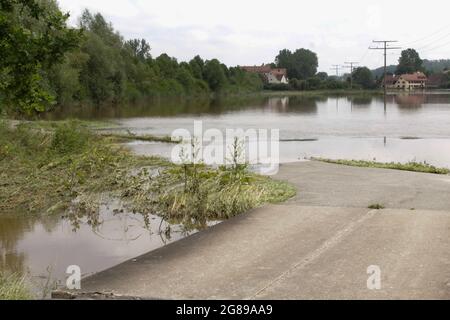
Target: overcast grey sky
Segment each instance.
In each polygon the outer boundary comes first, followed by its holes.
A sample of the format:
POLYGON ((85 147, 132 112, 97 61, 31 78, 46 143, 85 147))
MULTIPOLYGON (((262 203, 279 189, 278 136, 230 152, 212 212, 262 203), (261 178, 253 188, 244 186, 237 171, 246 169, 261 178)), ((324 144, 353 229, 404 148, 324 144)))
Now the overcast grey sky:
MULTIPOLYGON (((424 59, 450 58, 450 23, 448 16, 450 5, 443 0, 411 1, 397 0, 360 1, 354 0, 328 1, 322 0, 303 1, 295 0, 110 0, 58 0, 62 9, 71 13, 71 23, 76 23, 77 19, 84 8, 100 12, 127 38, 146 38, 152 46, 152 55, 156 56, 164 52, 182 61, 191 59, 194 55, 199 54, 205 59, 217 58, 229 65, 259 65, 265 62, 272 62, 280 49, 308 48, 316 52, 319 58, 319 70, 331 73, 330 67, 335 64, 342 64, 346 61, 357 61, 372 68, 382 66, 382 51, 369 51, 368 47, 374 39, 385 39, 400 40, 399 46, 416 48, 424 59)), ((400 51, 390 51, 387 63, 396 63, 400 51)))

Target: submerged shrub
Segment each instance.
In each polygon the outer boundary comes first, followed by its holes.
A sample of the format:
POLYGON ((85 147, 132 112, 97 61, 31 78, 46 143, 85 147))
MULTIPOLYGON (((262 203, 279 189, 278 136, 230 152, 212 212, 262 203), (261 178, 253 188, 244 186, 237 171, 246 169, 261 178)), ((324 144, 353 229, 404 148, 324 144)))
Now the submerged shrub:
POLYGON ((18 212, 50 214, 64 212, 76 221, 87 220, 93 227, 97 221, 99 208, 105 196, 121 200, 121 205, 130 211, 143 216, 146 224, 150 224, 149 215, 158 215, 166 222, 180 224, 187 230, 205 228, 209 221, 224 220, 269 202, 280 202, 294 195, 295 191, 290 185, 250 173, 245 164, 241 164, 237 161, 239 152, 233 152, 231 165, 215 169, 202 164, 194 164, 174 165, 163 159, 154 157, 140 157, 132 154, 114 144, 117 140, 96 135, 76 123, 63 122, 49 127, 47 122, 44 126, 35 123, 18 127, 0 126, 1 157, 9 157, 0 161, 0 212, 18 212))
POLYGON ((52 150, 53 150, 60 154, 64 154, 75 153, 80 152, 84 150, 88 143, 89 136, 89 132, 85 129, 78 125, 74 122, 70 122, 72 123, 57 126, 54 133, 53 138, 51 145, 52 150))

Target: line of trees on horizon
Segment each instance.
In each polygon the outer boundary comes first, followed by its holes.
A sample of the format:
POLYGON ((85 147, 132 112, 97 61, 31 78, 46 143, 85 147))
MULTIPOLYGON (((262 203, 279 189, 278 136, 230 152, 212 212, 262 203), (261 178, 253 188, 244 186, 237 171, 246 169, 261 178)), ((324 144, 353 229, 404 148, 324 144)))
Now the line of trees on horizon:
MULTIPOLYGON (((0 0, 0 51, 2 55, 0 61, 0 114, 6 111, 30 115, 74 104, 105 104, 135 102, 153 97, 170 96, 209 96, 213 94, 237 94, 255 92, 265 89, 274 90, 332 90, 350 88, 350 76, 339 77, 331 76, 324 72, 318 72, 318 55, 309 49, 301 48, 294 51, 283 48, 275 58, 272 67, 286 68, 290 84, 265 85, 259 75, 243 71, 240 67, 228 67, 217 59, 204 60, 199 55, 186 62, 181 62, 165 53, 153 58, 150 44, 144 39, 126 39, 100 14, 85 10, 79 18, 78 27, 67 26, 69 15, 61 11, 56 0, 0 0)), ((409 73, 420 71, 431 73, 427 68, 431 62, 422 60, 415 49, 403 50, 395 73, 409 73)), ((382 80, 374 71, 362 66, 355 69, 352 75, 354 88, 371 89, 379 87, 382 80)), ((443 60, 434 65, 435 69, 444 64, 443 60)), ((450 87, 448 78, 446 86, 450 87)))
MULTIPOLYGON (((413 48, 409 48, 402 51, 397 65, 391 65, 387 66, 387 74, 391 76, 396 75, 411 74, 417 72, 423 72, 427 77, 435 76, 438 81, 433 84, 436 87, 443 89, 450 89, 450 76, 448 70, 450 70, 450 59, 430 60, 422 59, 417 51, 413 48)), ((381 85, 384 73, 384 68, 379 68, 372 71, 378 85, 381 85)))
POLYGON ((152 57, 150 44, 144 39, 135 39, 127 40, 99 13, 95 13, 85 10, 79 19, 79 25, 73 29, 66 24, 70 15, 62 13, 56 0, 0 0, 0 51, 2 55, 0 62, 0 109, 26 114, 33 114, 72 104, 102 104, 128 102, 135 102, 146 98, 158 96, 190 96, 209 95, 213 93, 241 93, 263 90, 263 83, 257 75, 247 73, 237 67, 228 67, 217 59, 205 60, 198 56, 187 62, 180 62, 164 53, 157 57, 152 57))
MULTIPOLYGON (((335 76, 330 76, 325 72, 318 72, 318 57, 316 53, 308 49, 301 48, 294 51, 286 49, 281 50, 272 64, 273 67, 283 68, 287 69, 289 84, 278 84, 266 85, 265 88, 271 90, 297 90, 301 91, 310 90, 329 90, 350 89, 350 77, 343 78, 335 76)), ((369 89, 375 88, 376 84, 371 71, 366 67, 360 67, 354 69, 353 78, 354 88, 369 89)))
MULTIPOLYGON (((265 85, 268 90, 319 90, 350 89, 350 83, 353 79, 353 88, 370 90, 378 88, 382 86, 383 76, 381 69, 371 70, 367 67, 363 66, 355 68, 352 74, 346 74, 342 77, 330 76, 325 72, 317 72, 318 62, 317 54, 307 49, 298 49, 293 52, 287 49, 282 49, 271 66, 281 68, 286 68, 289 79, 289 84, 285 84, 265 85)), ((417 72, 422 72, 429 76, 435 74, 440 74, 441 88, 450 88, 450 78, 448 72, 443 72, 450 69, 450 60, 440 60, 434 61, 422 60, 418 52, 413 47, 402 51, 397 65, 388 67, 388 74, 411 74, 417 72)))

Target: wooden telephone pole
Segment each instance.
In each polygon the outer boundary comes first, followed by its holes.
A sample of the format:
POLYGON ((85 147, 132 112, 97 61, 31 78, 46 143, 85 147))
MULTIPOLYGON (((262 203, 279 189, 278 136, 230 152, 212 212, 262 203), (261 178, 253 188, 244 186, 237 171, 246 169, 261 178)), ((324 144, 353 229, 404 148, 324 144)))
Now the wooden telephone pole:
POLYGON ((399 41, 393 40, 374 40, 373 43, 382 44, 383 44, 383 47, 369 47, 370 50, 384 50, 384 76, 383 81, 384 93, 386 97, 387 90, 385 80, 386 82, 387 70, 387 50, 397 50, 402 48, 400 47, 389 47, 388 44, 391 43, 395 43, 399 41))
POLYGON ((358 62, 343 62, 348 65, 342 67, 346 68, 350 68, 350 87, 352 90, 353 86, 353 74, 354 66, 358 64, 358 62))
POLYGON ((331 70, 335 70, 336 72, 336 76, 339 77, 339 71, 341 67, 340 65, 333 65, 331 69, 331 70))

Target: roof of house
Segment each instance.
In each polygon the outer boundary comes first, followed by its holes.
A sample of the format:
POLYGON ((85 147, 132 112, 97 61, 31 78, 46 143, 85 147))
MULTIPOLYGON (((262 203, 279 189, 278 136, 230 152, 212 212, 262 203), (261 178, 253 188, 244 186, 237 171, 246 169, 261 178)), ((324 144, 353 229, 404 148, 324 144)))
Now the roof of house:
POLYGON ((286 76, 287 78, 287 69, 283 68, 276 68, 271 70, 271 73, 278 77, 279 76, 286 76))
POLYGON ((427 77, 424 73, 420 72, 415 72, 417 73, 409 74, 404 74, 399 77, 402 79, 410 82, 413 81, 427 81, 427 77))
POLYGON ((386 77, 384 83, 389 84, 387 85, 391 85, 395 83, 398 79, 398 77, 394 75, 386 75, 386 77))
POLYGON ((248 72, 255 73, 270 73, 272 69, 270 65, 264 65, 260 66, 241 66, 240 68, 248 72))
POLYGON ((241 66, 240 68, 248 72, 254 73, 265 74, 271 74, 279 80, 280 80, 280 82, 283 77, 283 76, 287 78, 287 69, 283 68, 273 68, 269 65, 264 65, 260 66, 241 66))

